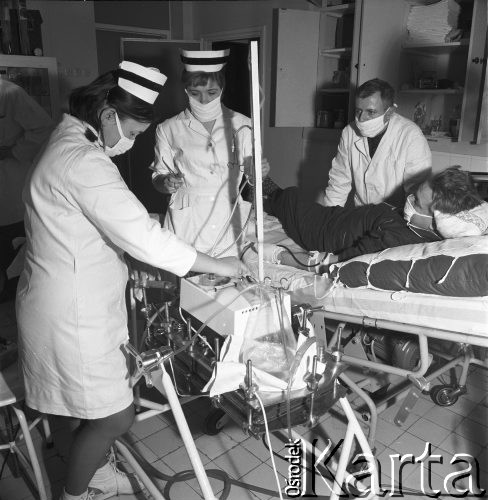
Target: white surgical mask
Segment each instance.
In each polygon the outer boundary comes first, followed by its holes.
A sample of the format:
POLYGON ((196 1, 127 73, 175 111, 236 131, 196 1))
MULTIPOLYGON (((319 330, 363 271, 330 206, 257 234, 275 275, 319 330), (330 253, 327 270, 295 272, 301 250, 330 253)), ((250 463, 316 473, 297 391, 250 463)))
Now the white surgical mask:
POLYGON ((218 97, 207 103, 203 104, 188 94, 191 112, 195 117, 195 118, 201 122, 208 122, 214 120, 219 117, 222 113, 221 97, 222 93, 220 93, 218 97))
POLYGON ((115 145, 111 147, 106 145, 104 147, 105 153, 110 157, 118 156, 126 152, 132 148, 135 141, 130 139, 125 136, 122 130, 120 121, 116 112, 115 117, 116 123, 120 138, 115 145))
POLYGON ((384 120, 385 115, 388 110, 381 115, 375 118, 362 122, 356 118, 355 121, 356 126, 361 134, 363 136, 371 138, 377 135, 385 128, 386 124, 384 120))
POLYGON ((419 213, 414 207, 415 195, 411 193, 407 198, 405 203, 404 210, 404 218, 407 222, 407 223, 417 227, 421 227, 427 229, 432 225, 432 216, 419 213), (421 222, 417 221, 412 221, 413 216, 425 218, 421 222))

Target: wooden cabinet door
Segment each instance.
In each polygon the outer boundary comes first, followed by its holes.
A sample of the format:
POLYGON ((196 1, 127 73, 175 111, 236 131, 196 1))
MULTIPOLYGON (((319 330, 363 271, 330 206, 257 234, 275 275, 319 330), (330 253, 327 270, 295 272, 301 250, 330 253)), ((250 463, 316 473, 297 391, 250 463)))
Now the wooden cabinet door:
POLYGON ((275 92, 274 111, 270 116, 274 116, 274 126, 295 127, 313 127, 315 123, 315 106, 317 71, 320 12, 316 11, 278 9, 275 19, 277 23, 275 92))
POLYGON ((405 17, 407 13, 408 3, 403 0, 363 0, 358 51, 359 52, 358 67, 358 86, 371 79, 379 78, 389 82, 394 88, 398 88, 399 59, 404 33, 405 17))
MULTIPOLYGON (((486 51, 487 35, 488 14, 487 9, 487 0, 475 0, 473 10, 469 50, 468 55, 463 103, 459 137, 461 141, 469 142, 475 144, 480 143, 483 135, 480 129, 486 122, 486 117, 481 116, 481 111, 483 107, 483 99, 486 99, 486 73, 487 55, 486 51)), ((486 140, 486 130, 485 132, 485 142, 486 140)))

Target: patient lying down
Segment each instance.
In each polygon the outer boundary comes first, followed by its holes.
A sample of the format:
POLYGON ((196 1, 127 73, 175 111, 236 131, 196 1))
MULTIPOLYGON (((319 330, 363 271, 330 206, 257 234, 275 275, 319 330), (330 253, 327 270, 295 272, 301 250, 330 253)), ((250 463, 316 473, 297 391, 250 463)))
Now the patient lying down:
MULTIPOLYGON (((431 242, 446 238, 484 234, 488 234, 488 204, 481 199, 469 173, 461 170, 459 166, 453 166, 423 181, 412 194, 408 196, 403 212, 386 203, 349 208, 339 207, 326 207, 302 198, 297 188, 277 189, 268 195, 265 207, 268 213, 278 218, 288 236, 306 251, 316 251, 324 253, 316 264, 324 266, 349 259, 356 256, 380 251, 387 248, 410 244, 431 242)), ((297 267, 297 262, 303 262, 310 268, 312 263, 307 263, 308 253, 290 255, 284 247, 277 257, 277 262, 297 267)))

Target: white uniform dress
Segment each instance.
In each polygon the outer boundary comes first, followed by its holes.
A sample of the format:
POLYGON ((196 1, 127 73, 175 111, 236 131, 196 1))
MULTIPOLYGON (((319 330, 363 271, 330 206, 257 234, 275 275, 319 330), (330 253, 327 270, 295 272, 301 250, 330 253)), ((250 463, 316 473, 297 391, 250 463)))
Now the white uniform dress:
POLYGON ((25 267, 20 279, 17 294, 17 313, 22 366, 26 390, 26 401, 29 406, 42 412, 91 419, 109 416, 129 406, 133 399, 127 368, 127 359, 120 346, 128 339, 125 293, 128 276, 123 251, 144 262, 180 275, 187 273, 196 259, 196 251, 150 218, 146 210, 126 186, 117 169, 98 142, 90 142, 85 135, 88 125, 66 114, 53 133, 43 154, 30 174, 24 190, 27 242, 25 267))
POLYGON ((220 239, 213 253, 214 256, 238 255, 238 246, 233 244, 244 226, 250 209, 250 204, 239 197, 238 206, 234 213, 231 225, 221 239, 222 231, 231 213, 232 206, 237 197, 244 167, 252 164, 252 138, 249 118, 222 106, 223 113, 216 120, 211 133, 187 109, 159 125, 156 131, 155 159, 151 167, 154 172, 153 177, 179 171, 184 175, 184 184, 171 198, 164 225, 185 241, 193 245, 201 252, 209 253, 217 239, 220 239))
MULTIPOLYGON (((431 152, 427 142, 419 127, 411 121, 395 113, 391 116, 387 129, 378 146, 373 158, 369 156, 368 139, 359 135, 351 125, 346 126, 342 133, 336 157, 332 160, 332 167, 329 173, 329 180, 324 199, 325 206, 344 205, 352 188, 356 188, 354 200, 356 206, 379 203, 388 199, 400 191, 407 192, 416 181, 415 177, 423 173, 428 174, 431 169, 431 152)), ((405 200, 399 200, 402 205, 405 200)))

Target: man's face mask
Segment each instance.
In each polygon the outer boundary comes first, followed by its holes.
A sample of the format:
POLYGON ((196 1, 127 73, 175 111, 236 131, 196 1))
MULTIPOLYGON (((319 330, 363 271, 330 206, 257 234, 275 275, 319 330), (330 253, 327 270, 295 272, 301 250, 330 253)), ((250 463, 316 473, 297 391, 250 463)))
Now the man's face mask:
POLYGON ((135 141, 130 139, 125 136, 122 130, 120 121, 116 112, 115 114, 115 118, 118 132, 120 136, 119 140, 117 142, 114 146, 110 147, 105 145, 104 149, 106 153, 109 157, 112 157, 120 155, 126 152, 132 148, 135 141))
POLYGON ((409 225, 425 229, 433 229, 433 219, 432 215, 423 214, 417 211, 416 206, 416 198, 414 194, 410 194, 407 198, 404 208, 404 218, 409 225))
POLYGON ((355 123, 357 128, 363 137, 374 137, 380 133, 386 126, 389 121, 384 119, 386 119, 386 115, 390 108, 388 108, 383 114, 379 116, 366 121, 359 121, 357 117, 355 119, 355 123))

